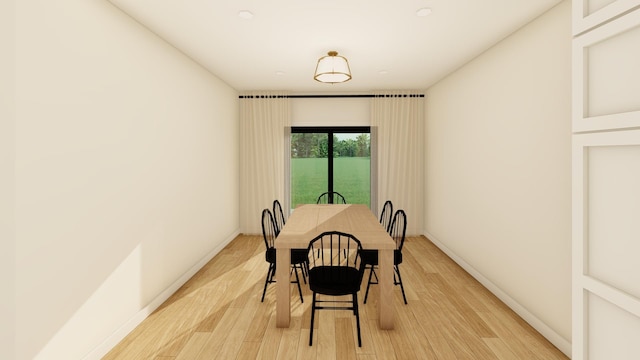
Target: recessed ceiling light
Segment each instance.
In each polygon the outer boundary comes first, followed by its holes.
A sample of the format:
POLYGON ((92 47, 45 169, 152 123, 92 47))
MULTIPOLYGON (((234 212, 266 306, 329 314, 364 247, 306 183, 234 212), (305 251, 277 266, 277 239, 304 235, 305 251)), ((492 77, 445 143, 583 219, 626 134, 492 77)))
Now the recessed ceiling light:
POLYGON ((283 76, 285 73, 282 71, 277 71, 274 73, 278 76, 283 76))
POLYGON ((432 9, 428 8, 421 8, 416 11, 416 15, 422 17, 427 16, 432 13, 432 9))
POLYGON ((253 13, 247 10, 242 10, 238 12, 238 16, 241 18, 246 19, 252 19, 254 15, 253 14, 253 13))
POLYGON ((379 73, 381 75, 387 75, 388 73, 388 71, 386 70, 380 70, 379 73))

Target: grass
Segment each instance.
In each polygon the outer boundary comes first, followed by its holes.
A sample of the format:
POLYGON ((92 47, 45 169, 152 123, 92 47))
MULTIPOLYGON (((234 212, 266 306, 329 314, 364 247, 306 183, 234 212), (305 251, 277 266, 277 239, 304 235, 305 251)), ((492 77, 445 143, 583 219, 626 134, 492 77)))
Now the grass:
MULTIPOLYGON (((292 209, 301 204, 315 203, 319 195, 328 190, 327 179, 327 158, 291 158, 291 189, 292 209)), ((342 157, 334 159, 334 190, 343 195, 349 204, 363 204, 370 205, 370 157, 342 157)))

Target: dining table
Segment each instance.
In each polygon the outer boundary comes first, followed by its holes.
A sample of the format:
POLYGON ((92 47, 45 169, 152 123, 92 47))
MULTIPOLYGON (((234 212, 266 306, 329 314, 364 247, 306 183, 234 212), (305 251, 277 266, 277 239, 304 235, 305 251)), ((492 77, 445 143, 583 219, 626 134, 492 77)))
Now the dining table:
POLYGON ((379 251, 379 263, 376 272, 378 277, 379 291, 378 311, 379 325, 380 329, 393 329, 394 325, 393 290, 393 254, 396 244, 368 206, 363 204, 305 204, 296 207, 275 240, 276 256, 276 326, 280 328, 289 327, 291 314, 290 267, 290 249, 306 249, 311 240, 325 231, 339 231, 353 235, 360 241, 363 249, 374 249, 379 251))

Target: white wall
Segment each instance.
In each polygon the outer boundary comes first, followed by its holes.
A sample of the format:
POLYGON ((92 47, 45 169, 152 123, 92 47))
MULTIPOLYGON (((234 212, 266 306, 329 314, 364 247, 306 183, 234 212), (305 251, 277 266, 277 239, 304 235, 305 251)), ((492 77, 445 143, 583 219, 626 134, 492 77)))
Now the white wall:
POLYGON ((566 0, 427 90, 426 158, 426 200, 425 233, 525 318, 565 353, 570 353, 571 329, 571 19, 571 4, 566 0))
POLYGON ((68 0, 64 1, 27 0, 16 2, 16 59, 15 186, 17 359, 65 359, 96 358, 173 291, 200 264, 238 233, 238 93, 105 1, 68 0))
POLYGON ((15 155, 15 55, 16 48, 15 39, 15 1, 0 1, 0 48, 2 52, 0 59, 0 285, 2 289, 2 296, 0 296, 0 359, 13 359, 15 355, 14 337, 15 329, 15 227, 14 223, 15 209, 14 193, 15 187, 14 177, 15 155))
POLYGON ((355 98, 297 98, 291 99, 292 113, 292 126, 370 126, 371 122, 370 110, 371 106, 371 98, 355 98))

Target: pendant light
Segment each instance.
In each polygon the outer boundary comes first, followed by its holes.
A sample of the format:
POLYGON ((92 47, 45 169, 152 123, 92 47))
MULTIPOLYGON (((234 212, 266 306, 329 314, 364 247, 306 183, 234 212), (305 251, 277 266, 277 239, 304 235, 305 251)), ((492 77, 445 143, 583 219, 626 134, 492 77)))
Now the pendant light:
POLYGON ((334 51, 329 51, 327 55, 320 58, 317 64, 314 79, 320 82, 327 83, 340 83, 348 81, 352 78, 348 62, 346 58, 338 55, 338 52, 334 51))

